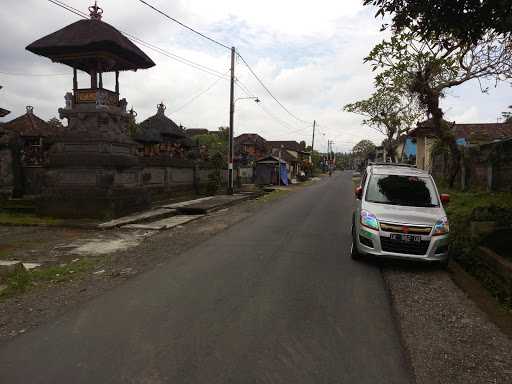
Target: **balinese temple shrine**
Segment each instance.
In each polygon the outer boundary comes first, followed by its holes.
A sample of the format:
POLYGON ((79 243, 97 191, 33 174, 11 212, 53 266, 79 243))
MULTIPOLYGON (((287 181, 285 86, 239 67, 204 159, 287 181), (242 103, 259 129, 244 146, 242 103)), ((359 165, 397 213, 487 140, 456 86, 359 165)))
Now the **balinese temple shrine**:
POLYGON ((178 125, 172 120, 165 115, 166 106, 161 102, 157 107, 157 113, 143 121, 139 124, 138 129, 133 138, 139 143, 139 155, 146 157, 166 157, 176 159, 184 159, 189 151, 192 147, 193 143, 183 127, 178 125))
POLYGON ((145 208, 149 205, 148 195, 142 183, 142 169, 137 158, 137 144, 129 137, 128 128, 132 118, 127 110, 127 101, 120 97, 120 73, 124 71, 135 71, 152 67, 156 64, 139 48, 115 28, 102 20, 103 10, 95 4, 89 8, 91 18, 78 21, 36 41, 27 46, 27 50, 73 68, 72 92, 65 94, 65 107, 59 109, 60 117, 67 119, 68 124, 64 133, 50 151, 46 187, 38 207, 40 213, 60 217, 96 217, 115 216, 145 208), (114 76, 116 89, 105 89, 104 84, 105 76, 114 76), (91 80, 86 84, 78 84, 78 71, 86 72, 91 80))
MULTIPOLYGON (((0 107, 0 117, 4 117, 8 115, 11 112, 7 110, 0 107)), ((2 89, 2 86, 0 86, 0 89, 2 89)))

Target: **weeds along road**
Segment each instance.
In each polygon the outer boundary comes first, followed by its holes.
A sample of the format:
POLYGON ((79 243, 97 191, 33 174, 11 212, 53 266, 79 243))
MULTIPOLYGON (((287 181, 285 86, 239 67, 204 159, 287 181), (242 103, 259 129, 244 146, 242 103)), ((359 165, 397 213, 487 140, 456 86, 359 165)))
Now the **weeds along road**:
POLYGON ((351 217, 353 188, 349 172, 338 174, 261 208, 258 213, 152 270, 130 280, 50 324, 38 328, 13 340, 0 349, 0 383, 263 383, 410 383, 410 378, 380 270, 374 265, 354 262, 349 258, 351 217))

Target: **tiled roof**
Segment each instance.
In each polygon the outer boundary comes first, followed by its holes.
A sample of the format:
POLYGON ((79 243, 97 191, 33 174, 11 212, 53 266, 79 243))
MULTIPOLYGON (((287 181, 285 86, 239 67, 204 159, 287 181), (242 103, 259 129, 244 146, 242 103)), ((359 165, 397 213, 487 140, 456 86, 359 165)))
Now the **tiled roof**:
POLYGON ((16 132, 22 137, 44 137, 55 136, 61 133, 59 129, 51 125, 34 114, 32 107, 27 107, 27 113, 12 120, 4 124, 3 127, 6 130, 16 132))
POLYGON ((236 146, 246 145, 250 145, 252 144, 261 149, 266 150, 266 145, 267 141, 264 138, 257 134, 251 133, 246 133, 238 136, 234 138, 234 142, 236 146))
MULTIPOLYGON (((512 137, 512 123, 488 123, 466 124, 458 124, 451 122, 447 123, 452 125, 456 139, 465 139, 468 143, 483 142, 488 142, 490 141, 507 139, 512 137)), ((431 119, 417 124, 417 128, 413 130, 409 133, 410 136, 415 137, 421 135, 427 135, 425 136, 433 135, 433 128, 431 119)))
POLYGON ((300 152, 305 150, 305 146, 304 146, 299 143, 295 141, 267 141, 267 144, 269 148, 282 148, 292 150, 298 152, 300 152))
POLYGON ((190 135, 188 136, 193 136, 207 134, 209 133, 208 129, 194 128, 189 128, 185 130, 186 134, 190 135))

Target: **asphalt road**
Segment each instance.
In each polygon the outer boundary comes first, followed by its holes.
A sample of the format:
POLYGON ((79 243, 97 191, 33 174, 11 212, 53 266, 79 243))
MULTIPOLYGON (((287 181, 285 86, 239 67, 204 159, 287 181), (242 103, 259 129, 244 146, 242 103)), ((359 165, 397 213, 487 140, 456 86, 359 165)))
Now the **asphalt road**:
POLYGON ((391 312, 390 304, 379 269, 370 263, 355 263, 349 257, 351 212, 353 203, 351 179, 349 173, 340 173, 277 201, 263 206, 256 215, 198 245, 154 270, 134 278, 51 324, 43 326, 15 339, 0 350, 0 383, 343 383, 410 383, 410 378, 391 312))

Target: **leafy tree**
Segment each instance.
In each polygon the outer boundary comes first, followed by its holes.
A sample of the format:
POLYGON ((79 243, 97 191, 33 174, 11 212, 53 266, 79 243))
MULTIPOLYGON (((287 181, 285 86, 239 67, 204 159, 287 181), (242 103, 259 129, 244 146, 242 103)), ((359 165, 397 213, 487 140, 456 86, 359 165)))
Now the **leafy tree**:
POLYGON ((48 124, 54 128, 60 129, 64 128, 64 127, 62 123, 58 118, 54 117, 52 117, 49 121, 48 119, 48 124))
POLYGON ((376 148, 373 142, 369 141, 371 140, 362 140, 355 145, 352 150, 353 154, 361 159, 365 160, 369 158, 371 155, 375 153, 376 148))
POLYGON ((219 132, 198 135, 194 138, 199 146, 204 146, 207 148, 209 157, 212 158, 218 154, 227 162, 227 155, 229 135, 229 129, 224 127, 219 127, 219 132))
MULTIPOLYGON (((446 90, 473 79, 503 81, 512 79, 512 41, 510 37, 493 34, 489 34, 477 44, 463 45, 458 43, 452 44, 445 41, 434 40, 430 41, 423 40, 412 32, 406 31, 392 36, 389 40, 376 45, 365 60, 371 63, 374 71, 379 71, 376 77, 377 86, 389 86, 393 84, 408 84, 409 90, 418 97, 421 106, 432 119, 432 123, 435 135, 448 147, 452 156, 452 171, 450 177, 450 184, 452 186, 459 168, 460 153, 451 129, 443 119, 444 114, 439 101, 445 94, 446 90)), ((481 90, 487 92, 486 87, 481 90)))
MULTIPOLYGON (((512 123, 512 112, 506 111, 507 112, 502 112, 502 116, 504 120, 505 123, 512 123)), ((512 109, 512 106, 507 107, 510 109, 512 109)))
POLYGON ((387 86, 382 86, 377 89, 372 96, 367 99, 343 106, 345 111, 359 114, 364 117, 363 124, 372 128, 386 136, 383 144, 393 161, 397 160, 396 148, 397 148, 399 139, 413 127, 423 113, 418 103, 417 98, 410 94, 403 84, 398 84, 393 87, 387 86))
MULTIPOLYGON (((425 40, 449 39, 465 45, 477 43, 489 33, 507 34, 512 31, 512 7, 509 0, 364 0, 364 5, 371 5, 378 8, 377 16, 392 15, 392 29, 396 32, 411 31, 420 36, 425 40)), ((389 26, 384 24, 383 29, 389 26)))

